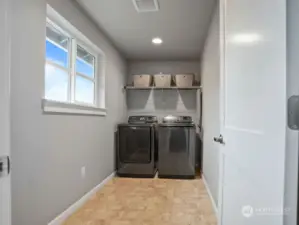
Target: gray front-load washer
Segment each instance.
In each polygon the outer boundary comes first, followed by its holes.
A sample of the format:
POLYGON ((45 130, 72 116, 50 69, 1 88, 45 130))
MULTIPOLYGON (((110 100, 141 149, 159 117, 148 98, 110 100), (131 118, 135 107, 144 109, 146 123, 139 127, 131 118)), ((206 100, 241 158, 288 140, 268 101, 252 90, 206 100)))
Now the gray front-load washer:
POLYGON ((154 177, 156 173, 157 169, 156 165, 157 163, 157 148, 156 131, 157 117, 153 116, 130 116, 127 124, 118 124, 118 147, 116 156, 117 168, 117 175, 124 177, 142 177, 147 178, 154 177))

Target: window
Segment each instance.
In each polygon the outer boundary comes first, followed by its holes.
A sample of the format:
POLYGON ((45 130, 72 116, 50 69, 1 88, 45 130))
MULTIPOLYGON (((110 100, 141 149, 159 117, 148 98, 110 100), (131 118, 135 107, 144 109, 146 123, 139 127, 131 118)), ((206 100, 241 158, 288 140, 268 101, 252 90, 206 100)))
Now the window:
POLYGON ((45 95, 46 99, 61 101, 65 102, 70 101, 71 103, 71 94, 70 86, 71 78, 70 49, 71 39, 65 35, 53 26, 48 23, 46 29, 46 56, 45 79, 45 95))
POLYGON ((97 88, 104 85, 99 85, 96 81, 104 79, 98 79, 98 54, 86 47, 86 45, 74 36, 70 35, 64 30, 51 21, 47 19, 46 34, 46 50, 45 81, 45 101, 48 102, 60 104, 64 104, 64 109, 67 103, 68 104, 73 106, 88 107, 96 108, 103 104, 97 100, 103 99, 103 96, 97 96, 104 91, 97 88))
POLYGON ((75 101, 84 103, 93 104, 94 104, 95 98, 95 88, 96 84, 95 79, 95 64, 96 58, 82 47, 79 45, 77 45, 76 56, 77 54, 75 69, 76 67, 75 86, 75 101))

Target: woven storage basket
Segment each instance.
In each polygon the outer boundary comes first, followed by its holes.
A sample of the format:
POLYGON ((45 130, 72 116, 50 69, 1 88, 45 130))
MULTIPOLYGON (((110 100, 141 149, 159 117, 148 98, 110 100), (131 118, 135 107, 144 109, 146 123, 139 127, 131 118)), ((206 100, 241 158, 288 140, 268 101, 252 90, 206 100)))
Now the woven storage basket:
POLYGON ((154 82, 156 87, 170 87, 171 85, 171 76, 172 78, 171 74, 157 74, 155 75, 154 76, 154 82))
POLYGON ((134 87, 147 87, 151 86, 152 80, 152 76, 148 74, 142 74, 140 75, 133 75, 133 83, 134 87))
POLYGON ((193 86, 194 78, 194 74, 177 74, 176 76, 175 74, 174 81, 177 87, 191 87, 193 86))

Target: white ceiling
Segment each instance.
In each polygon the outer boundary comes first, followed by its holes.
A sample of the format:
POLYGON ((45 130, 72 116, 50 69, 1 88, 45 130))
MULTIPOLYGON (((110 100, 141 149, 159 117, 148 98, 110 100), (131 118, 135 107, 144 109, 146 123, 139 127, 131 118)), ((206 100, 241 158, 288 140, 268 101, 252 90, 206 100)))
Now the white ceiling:
POLYGON ((159 0, 160 10, 156 12, 138 13, 135 9, 132 0, 77 0, 84 9, 93 19, 112 41, 121 52, 129 59, 163 60, 182 59, 196 59, 200 58, 201 53, 207 33, 214 6, 215 0, 159 0), (161 46, 154 46, 151 42, 152 38, 157 36, 162 38, 164 42, 161 46))

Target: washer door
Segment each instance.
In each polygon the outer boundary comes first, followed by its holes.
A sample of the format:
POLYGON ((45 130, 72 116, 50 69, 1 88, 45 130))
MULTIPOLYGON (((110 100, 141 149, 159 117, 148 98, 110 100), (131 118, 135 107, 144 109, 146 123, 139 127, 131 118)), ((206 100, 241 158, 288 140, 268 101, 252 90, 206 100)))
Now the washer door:
POLYGON ((122 127, 121 126, 119 136, 120 134, 119 141, 120 141, 119 146, 119 151, 120 161, 123 163, 150 163, 151 161, 151 128, 149 127, 122 127))

